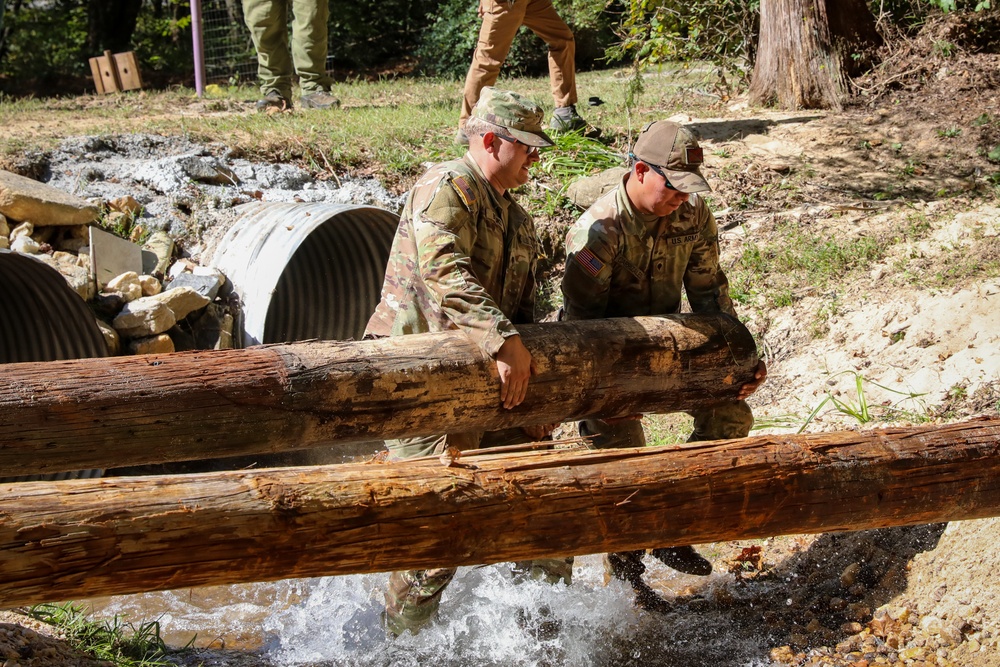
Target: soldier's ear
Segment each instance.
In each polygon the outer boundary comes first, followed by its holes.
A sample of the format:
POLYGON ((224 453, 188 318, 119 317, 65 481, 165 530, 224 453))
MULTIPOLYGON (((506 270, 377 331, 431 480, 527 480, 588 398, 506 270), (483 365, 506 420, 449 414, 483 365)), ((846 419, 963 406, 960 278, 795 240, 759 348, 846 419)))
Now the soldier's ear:
POLYGON ((634 166, 634 171, 638 181, 643 183, 645 175, 649 173, 650 169, 646 164, 640 161, 637 161, 634 166))
POLYGON ((495 153, 497 149, 497 144, 498 138, 493 132, 486 132, 483 136, 471 140, 482 140, 484 149, 489 153, 495 153))

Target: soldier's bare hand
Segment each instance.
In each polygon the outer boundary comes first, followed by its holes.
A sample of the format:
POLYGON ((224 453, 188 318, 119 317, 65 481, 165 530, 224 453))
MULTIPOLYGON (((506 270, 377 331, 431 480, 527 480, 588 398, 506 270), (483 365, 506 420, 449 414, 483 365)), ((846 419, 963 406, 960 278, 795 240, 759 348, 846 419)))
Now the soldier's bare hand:
POLYGON ((743 400, 747 398, 754 393, 765 380, 767 376, 767 369, 765 363, 761 360, 758 364, 753 380, 742 385, 738 395, 738 399, 743 400))
POLYGON ((522 403, 526 395, 530 376, 535 372, 535 365, 530 353, 521 341, 520 336, 516 335, 507 338, 496 355, 496 363, 501 383, 500 399, 505 409, 511 409, 522 403))

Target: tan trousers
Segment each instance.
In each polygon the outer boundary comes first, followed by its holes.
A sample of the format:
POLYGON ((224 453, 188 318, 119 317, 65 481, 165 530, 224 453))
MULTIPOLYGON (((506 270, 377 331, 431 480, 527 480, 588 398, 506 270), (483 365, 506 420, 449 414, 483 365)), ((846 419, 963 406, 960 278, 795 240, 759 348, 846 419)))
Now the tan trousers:
POLYGON ((575 43, 573 33, 557 13, 550 0, 516 0, 512 2, 504 2, 497 0, 480 0, 479 12, 483 20, 478 41, 466 80, 460 119, 460 127, 464 125, 478 99, 482 88, 494 85, 517 32, 523 23, 549 46, 548 59, 551 89, 556 108, 577 104, 575 77, 575 43))

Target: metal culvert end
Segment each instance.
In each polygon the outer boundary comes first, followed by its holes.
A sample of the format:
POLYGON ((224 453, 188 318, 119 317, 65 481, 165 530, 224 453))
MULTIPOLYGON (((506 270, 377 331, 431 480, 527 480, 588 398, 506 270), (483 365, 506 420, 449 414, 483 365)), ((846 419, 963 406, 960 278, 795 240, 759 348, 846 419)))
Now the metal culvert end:
POLYGON ((31 256, 0 249, 0 363, 37 362, 108 356, 108 351, 94 315, 82 298, 70 288, 65 279, 58 271, 31 256))
MULTIPOLYGON (((21 363, 54 361, 109 356, 103 336, 90 309, 81 297, 71 289, 62 275, 50 266, 30 256, 6 250, 0 250, 0 363, 21 363)), ((27 481, 53 481, 65 479, 101 477, 103 470, 83 470, 44 475, 16 477, 0 477, 0 483, 27 481)))
POLYGON ((399 219, 398 215, 377 207, 326 203, 258 203, 245 206, 247 210, 221 241, 211 263, 229 278, 242 301, 242 345, 289 342, 311 339, 338 340, 361 339, 368 320, 380 300, 381 288, 392 242, 399 219))

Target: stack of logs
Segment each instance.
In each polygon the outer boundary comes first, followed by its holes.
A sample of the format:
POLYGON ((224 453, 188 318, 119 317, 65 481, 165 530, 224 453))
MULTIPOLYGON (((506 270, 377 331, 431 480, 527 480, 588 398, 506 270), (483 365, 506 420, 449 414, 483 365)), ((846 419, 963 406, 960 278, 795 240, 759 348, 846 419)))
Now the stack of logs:
MULTIPOLYGON (((456 461, 429 459, 200 474, 0 484, 0 606, 193 586, 492 562, 797 533, 849 530, 1000 515, 1000 420, 984 420, 946 426, 791 436, 771 436, 643 449, 599 450, 533 445, 515 451, 466 453, 456 461)), ((725 315, 687 315, 524 326, 521 335, 539 365, 525 403, 510 412, 499 406, 495 365, 458 332, 359 342, 314 342, 231 350, 0 366, 0 477, 302 449, 344 442, 440 432, 497 428, 644 412, 674 412, 731 400, 758 365, 753 339, 742 325, 725 315)))

